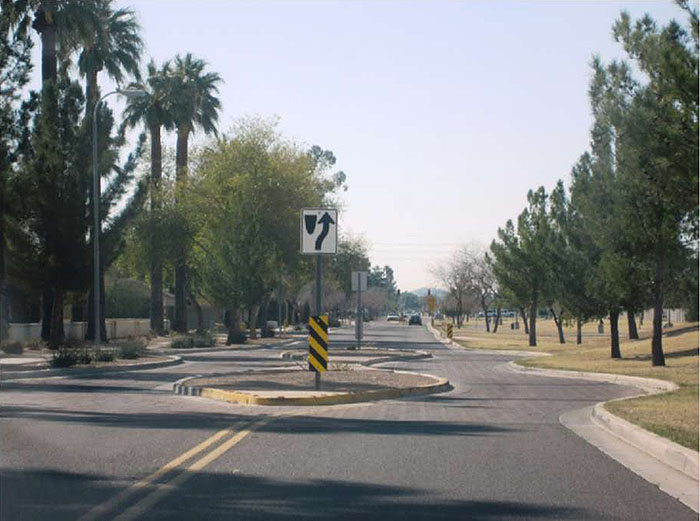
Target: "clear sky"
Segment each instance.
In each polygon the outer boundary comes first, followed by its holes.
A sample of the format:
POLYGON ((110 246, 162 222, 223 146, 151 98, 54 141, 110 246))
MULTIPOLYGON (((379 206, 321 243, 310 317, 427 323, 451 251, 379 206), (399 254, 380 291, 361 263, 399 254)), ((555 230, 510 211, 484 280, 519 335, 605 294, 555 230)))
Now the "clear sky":
MULTIPOLYGON (((516 217, 525 205, 526 192, 543 184, 549 191, 560 177, 567 180, 572 166, 588 144, 591 119, 587 96, 591 57, 597 52, 605 61, 623 55, 612 35, 611 26, 623 8, 636 18, 647 11, 661 24, 674 17, 685 25, 685 14, 670 1, 627 2, 359 1, 146 1, 126 0, 116 5, 133 7, 138 16, 149 56, 160 62, 186 51, 206 60, 225 82, 221 87, 223 129, 243 115, 279 116, 282 133, 308 145, 317 144, 334 152, 349 182, 339 223, 341 230, 366 237, 372 263, 393 266, 401 290, 436 284, 429 269, 462 243, 477 241, 487 246, 507 219, 516 217)), ((174 147, 175 137, 166 136, 166 144, 174 147)), ((118 99, 109 102, 118 109, 118 99)))

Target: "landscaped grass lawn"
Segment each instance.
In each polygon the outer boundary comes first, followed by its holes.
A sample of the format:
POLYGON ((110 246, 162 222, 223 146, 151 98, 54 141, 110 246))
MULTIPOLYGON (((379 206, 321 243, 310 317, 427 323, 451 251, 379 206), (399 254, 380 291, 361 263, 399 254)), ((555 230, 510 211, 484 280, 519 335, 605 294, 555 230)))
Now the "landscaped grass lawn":
POLYGON ((606 409, 623 418, 644 428, 694 450, 698 450, 698 330, 675 333, 673 331, 698 324, 675 324, 663 338, 663 346, 666 357, 666 366, 654 368, 651 364, 651 321, 639 326, 640 340, 627 340, 627 320, 620 320, 621 359, 610 359, 609 323, 605 322, 605 333, 597 334, 597 323, 586 324, 583 329, 583 343, 576 346, 575 327, 565 328, 566 345, 559 344, 556 328, 553 321, 538 320, 537 329, 538 347, 528 347, 528 338, 523 329, 510 330, 511 319, 505 319, 497 333, 486 333, 483 318, 478 321, 472 320, 461 329, 454 329, 454 340, 467 348, 538 351, 553 354, 548 357, 534 357, 517 362, 525 366, 640 376, 670 381, 679 385, 680 389, 673 392, 613 402, 606 405, 606 409))

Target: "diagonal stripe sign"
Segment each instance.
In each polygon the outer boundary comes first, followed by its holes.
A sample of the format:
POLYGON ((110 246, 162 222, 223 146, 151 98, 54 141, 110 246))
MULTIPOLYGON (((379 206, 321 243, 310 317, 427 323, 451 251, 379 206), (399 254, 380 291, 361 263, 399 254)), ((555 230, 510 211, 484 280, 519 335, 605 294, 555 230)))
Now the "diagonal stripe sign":
POLYGON ((328 361, 328 324, 329 320, 327 315, 311 316, 309 322, 309 353, 308 358, 309 366, 309 370, 321 373, 327 371, 328 361))

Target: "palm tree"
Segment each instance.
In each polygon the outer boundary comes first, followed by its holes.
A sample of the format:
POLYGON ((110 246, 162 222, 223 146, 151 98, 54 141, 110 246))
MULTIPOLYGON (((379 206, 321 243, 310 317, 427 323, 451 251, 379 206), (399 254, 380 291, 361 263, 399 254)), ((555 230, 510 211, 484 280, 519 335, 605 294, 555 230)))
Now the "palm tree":
MULTIPOLYGON (((175 58, 170 83, 173 121, 177 132, 176 157, 176 183, 180 184, 187 177, 188 157, 188 139, 198 126, 207 134, 217 134, 216 124, 221 103, 216 96, 218 92, 217 84, 223 80, 216 72, 205 72, 206 62, 187 53, 183 58, 179 54, 175 58)), ((173 330, 186 333, 187 328, 186 305, 186 285, 187 269, 184 248, 181 248, 176 260, 175 279, 175 317, 173 330)))
POLYGON ((86 115, 90 115, 98 96, 97 74, 101 71, 105 71, 118 84, 124 80, 124 73, 130 74, 140 81, 139 64, 143 45, 140 35, 140 29, 133 11, 125 8, 114 11, 111 6, 111 0, 95 0, 91 8, 92 30, 76 36, 81 40, 76 42, 76 46, 82 49, 78 59, 78 66, 80 73, 86 77, 86 115))
MULTIPOLYGON (((152 59, 147 66, 148 78, 146 82, 131 83, 130 88, 145 90, 149 92, 149 96, 130 99, 124 113, 126 125, 133 127, 143 121, 149 132, 151 140, 151 176, 150 199, 152 212, 159 210, 162 203, 161 185, 162 171, 162 161, 161 128, 172 129, 173 125, 172 115, 169 109, 168 78, 170 71, 170 66, 167 61, 159 71, 156 64, 152 59)), ((160 334, 164 331, 163 312, 163 261, 157 248, 153 248, 151 259, 151 304, 150 315, 151 329, 160 334)))
POLYGON ((73 48, 70 42, 75 42, 79 34, 87 34, 92 26, 93 19, 90 13, 90 7, 96 0, 1 0, 2 10, 1 14, 5 23, 10 27, 16 28, 20 34, 27 35, 31 26, 39 35, 41 43, 41 68, 42 88, 51 83, 55 85, 57 77, 59 53, 62 59, 66 58, 73 48))

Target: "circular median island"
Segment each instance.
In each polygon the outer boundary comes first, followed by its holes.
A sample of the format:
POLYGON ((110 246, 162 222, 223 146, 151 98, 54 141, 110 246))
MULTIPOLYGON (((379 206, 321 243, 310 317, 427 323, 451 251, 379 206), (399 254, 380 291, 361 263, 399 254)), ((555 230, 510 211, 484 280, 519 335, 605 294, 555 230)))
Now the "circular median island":
POLYGON ((203 397, 241 404, 256 405, 327 405, 397 398, 404 396, 428 394, 449 391, 451 387, 447 379, 429 375, 410 372, 367 368, 361 366, 346 364, 335 365, 331 362, 331 370, 323 373, 320 391, 314 389, 315 373, 300 368, 294 369, 255 371, 205 377, 194 377, 176 384, 174 389, 176 393, 203 397))

